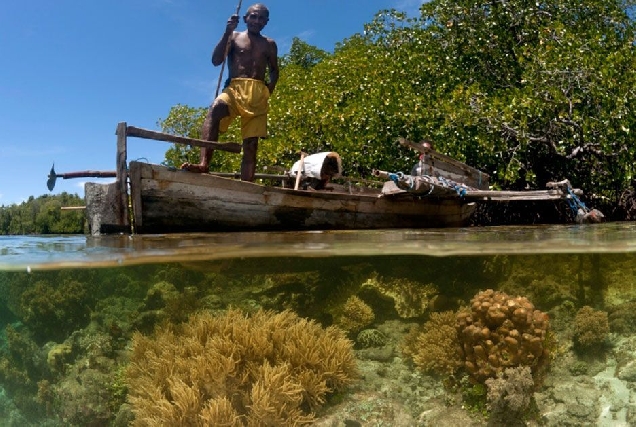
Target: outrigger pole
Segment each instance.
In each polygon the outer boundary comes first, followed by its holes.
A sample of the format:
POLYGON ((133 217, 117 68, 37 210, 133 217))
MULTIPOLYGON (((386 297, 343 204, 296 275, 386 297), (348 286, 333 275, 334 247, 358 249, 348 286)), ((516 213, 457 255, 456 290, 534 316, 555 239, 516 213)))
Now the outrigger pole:
POLYGON ((91 171, 93 170, 64 173, 59 174, 55 172, 53 165, 48 176, 47 184, 47 188, 51 191, 53 190, 56 182, 57 178, 67 179, 74 178, 95 177, 102 178, 116 177, 116 171, 91 171))
MULTIPOLYGON (((124 141, 128 136, 194 146, 203 147, 234 153, 241 153, 241 144, 234 142, 223 142, 209 141, 168 134, 127 125, 124 121, 119 124, 117 134, 124 141)), ((90 177, 105 178, 113 177, 118 178, 117 171, 98 171, 92 170, 62 173, 56 173, 53 165, 48 175, 47 186, 49 191, 53 191, 57 178, 65 179, 90 177)), ((126 144, 122 144, 121 153, 118 148, 118 159, 120 154, 124 157, 118 164, 123 165, 121 176, 124 176, 125 170, 125 158, 126 144)))
MULTIPOLYGON (((226 61, 228 56, 231 43, 231 36, 228 40, 226 45, 224 58, 221 66, 221 70, 219 76, 216 90, 215 99, 218 97, 222 80, 223 75, 226 61)), ((239 0, 235 14, 238 16, 241 7, 242 1, 243 0, 239 0)))

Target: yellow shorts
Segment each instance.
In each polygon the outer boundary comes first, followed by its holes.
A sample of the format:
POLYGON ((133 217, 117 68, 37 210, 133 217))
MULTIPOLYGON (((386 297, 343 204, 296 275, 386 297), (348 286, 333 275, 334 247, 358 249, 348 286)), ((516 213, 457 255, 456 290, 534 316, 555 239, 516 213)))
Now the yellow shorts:
POLYGON ((226 132, 232 121, 237 117, 241 117, 241 131, 243 140, 250 137, 267 137, 267 122, 268 102, 270 95, 269 90, 263 81, 246 78, 233 78, 228 87, 224 89, 217 99, 221 100, 229 106, 230 115, 222 119, 220 123, 220 132, 226 132))

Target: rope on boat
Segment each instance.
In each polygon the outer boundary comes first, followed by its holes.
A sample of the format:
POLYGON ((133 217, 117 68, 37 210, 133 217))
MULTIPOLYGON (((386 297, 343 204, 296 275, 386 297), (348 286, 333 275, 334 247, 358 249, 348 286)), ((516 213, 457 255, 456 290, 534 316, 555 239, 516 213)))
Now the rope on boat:
POLYGON ((444 179, 446 178, 439 176, 441 177, 437 177, 437 180, 443 183, 446 187, 454 189, 458 194, 459 196, 463 198, 466 194, 468 189, 465 185, 456 183, 455 181, 444 179))
POLYGON ((572 210, 575 216, 579 213, 579 209, 582 209, 584 214, 590 212, 590 209, 586 207, 586 206, 580 199, 573 191, 571 187, 568 184, 567 189, 569 196, 570 197, 566 197, 566 201, 572 210))
MULTIPOLYGON (((421 196, 429 196, 434 190, 436 185, 446 188, 454 189, 457 193, 462 198, 466 195, 469 188, 462 184, 458 184, 457 182, 441 177, 434 177, 427 175, 418 175, 417 177, 426 180, 430 187, 428 192, 425 194, 421 194, 421 196)), ((405 188, 405 183, 409 190, 412 190, 416 188, 416 181, 412 175, 405 175, 403 172, 387 173, 388 178, 401 188, 405 188)))
POLYGON ((410 175, 406 176, 403 172, 397 172, 395 173, 389 173, 388 176, 390 180, 392 180, 397 186, 400 182, 405 183, 407 183, 409 189, 413 189, 415 184, 415 183, 411 176, 410 175))

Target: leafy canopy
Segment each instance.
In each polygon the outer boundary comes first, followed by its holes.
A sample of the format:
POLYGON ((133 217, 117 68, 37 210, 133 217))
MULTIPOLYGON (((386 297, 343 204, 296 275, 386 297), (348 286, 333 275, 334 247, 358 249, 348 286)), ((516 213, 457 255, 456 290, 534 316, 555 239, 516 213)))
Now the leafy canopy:
MULTIPOLYGON (((435 0, 422 4, 420 17, 411 18, 395 10, 381 10, 361 35, 357 33, 337 44, 332 54, 294 38, 290 52, 281 59, 281 78, 270 101, 269 137, 259 144, 259 165, 289 168, 300 152, 337 151, 342 157, 346 176, 368 178, 372 169, 409 171, 417 155, 395 144, 398 136, 413 140, 431 139, 438 150, 489 173, 496 188, 508 188, 514 184, 543 189, 547 181, 567 178, 586 192, 616 199, 633 177, 636 146, 634 142, 636 89, 634 41, 633 1, 593 0, 584 2, 569 0, 487 2, 476 0, 435 0)), ((197 137, 206 109, 176 105, 159 124, 165 132, 197 137)), ((177 167, 184 161, 198 161, 198 151, 176 146, 166 152, 166 163, 177 167)), ((239 170, 240 156, 217 152, 210 167, 216 170, 239 170)), ((224 138, 239 142, 240 132, 235 124, 224 138)))

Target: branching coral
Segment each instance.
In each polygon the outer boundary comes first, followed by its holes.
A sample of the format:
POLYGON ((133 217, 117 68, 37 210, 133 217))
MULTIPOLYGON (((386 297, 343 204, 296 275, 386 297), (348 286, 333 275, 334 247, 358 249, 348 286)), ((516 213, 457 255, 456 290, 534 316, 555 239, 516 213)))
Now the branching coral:
POLYGON ((349 332, 356 333, 373 322, 375 318, 375 315, 372 308, 357 296, 350 296, 344 304, 342 314, 339 319, 338 324, 344 330, 349 332))
POLYGON ((603 347, 610 331, 607 312, 594 310, 591 306, 583 306, 577 313, 574 320, 574 333, 573 337, 574 343, 579 349, 585 349, 589 350, 603 347))
POLYGON ((438 313, 432 313, 430 318, 424 325, 421 331, 405 346, 404 351, 406 355, 412 356, 414 364, 423 370, 431 373, 446 374, 453 374, 461 365, 460 354, 457 338, 457 333, 455 325, 456 321, 456 315, 452 310, 438 313))
POLYGON ((544 345, 549 325, 547 314, 535 309, 533 304, 526 297, 512 297, 502 292, 491 290, 486 290, 475 295, 471 302, 470 310, 461 310, 457 316, 457 330, 465 368, 475 380, 482 382, 489 378, 494 377, 508 367, 529 366, 537 373, 548 361, 548 355, 544 345))
POLYGON ((333 327, 324 329, 314 322, 299 317, 291 311, 277 313, 261 310, 248 317, 238 310, 230 310, 223 315, 213 316, 207 312, 193 316, 184 326, 159 328, 153 338, 135 333, 130 365, 127 370, 130 403, 136 416, 134 426, 163 425, 225 425, 229 426, 252 425, 301 425, 313 421, 313 411, 325 402, 327 394, 344 389, 357 376, 352 345, 340 329, 333 327))

